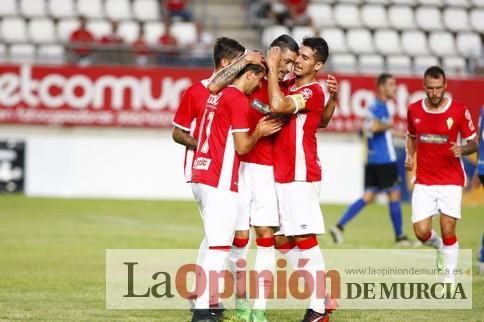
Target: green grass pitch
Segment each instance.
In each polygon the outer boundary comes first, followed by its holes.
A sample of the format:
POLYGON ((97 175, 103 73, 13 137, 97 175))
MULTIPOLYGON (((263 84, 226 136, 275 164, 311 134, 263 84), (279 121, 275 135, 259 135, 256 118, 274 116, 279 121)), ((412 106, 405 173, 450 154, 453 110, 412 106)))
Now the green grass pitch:
MULTIPOLYGON (((197 248, 202 237, 201 223, 195 202, 161 202, 106 200, 80 200, 27 198, 23 196, 0 195, 0 321, 188 321, 191 315, 185 311, 138 310, 105 310, 105 250, 109 248, 197 248)), ((331 317, 331 321, 484 321, 484 277, 474 274, 473 295, 473 310, 396 310, 392 311, 366 310, 339 310, 331 317)), ((375 205, 366 208, 346 229, 346 248, 382 248, 393 247, 393 234, 385 205, 375 205)), ((476 254, 480 246, 480 237, 484 229, 484 207, 463 207, 463 219, 458 224, 458 236, 461 248, 472 248, 476 254)), ((272 311, 268 313, 269 321, 300 321, 305 309, 294 311, 272 311)), ((333 225, 344 209, 344 206, 322 205, 326 226, 333 225)), ((411 209, 406 204, 404 208, 406 230, 411 237, 409 214, 411 209)), ((329 235, 323 235, 320 239, 321 248, 333 248, 329 235)))

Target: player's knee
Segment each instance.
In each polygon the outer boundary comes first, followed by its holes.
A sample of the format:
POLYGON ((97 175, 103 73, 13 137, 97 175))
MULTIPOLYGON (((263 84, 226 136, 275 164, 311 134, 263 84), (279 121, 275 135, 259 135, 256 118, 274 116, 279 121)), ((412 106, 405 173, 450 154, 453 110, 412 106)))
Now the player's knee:
POLYGON ((275 248, 280 250, 283 249, 290 249, 295 247, 295 242, 290 238, 286 236, 276 235, 278 236, 274 236, 274 240, 275 248))
POLYGON ((250 230, 237 230, 235 233, 235 238, 243 239, 247 239, 248 241, 250 234, 250 230))
POLYGON ((429 228, 416 225, 414 225, 414 230, 416 238, 420 240, 421 242, 425 242, 429 239, 431 235, 431 231, 429 228))
POLYGON ((255 229, 257 239, 258 238, 272 238, 273 236, 273 231, 271 227, 256 226, 255 229))

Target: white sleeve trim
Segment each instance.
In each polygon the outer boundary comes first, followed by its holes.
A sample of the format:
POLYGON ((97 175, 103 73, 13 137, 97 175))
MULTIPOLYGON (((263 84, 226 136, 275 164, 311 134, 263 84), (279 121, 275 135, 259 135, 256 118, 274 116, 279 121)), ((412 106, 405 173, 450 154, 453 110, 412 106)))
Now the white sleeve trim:
POLYGON ((461 139, 464 141, 467 141, 472 140, 476 137, 477 133, 473 133, 473 134, 466 138, 461 139))
POLYGON ((407 136, 411 138, 416 138, 416 135, 414 134, 409 133, 411 132, 407 132, 407 136))
POLYGON ((172 121, 172 123, 174 126, 179 128, 185 131, 190 132, 190 128, 185 127, 180 125, 180 124, 175 123, 177 122, 172 121))
POLYGON ((246 132, 247 132, 251 129, 247 128, 242 128, 244 129, 233 129, 232 128, 231 133, 246 132))

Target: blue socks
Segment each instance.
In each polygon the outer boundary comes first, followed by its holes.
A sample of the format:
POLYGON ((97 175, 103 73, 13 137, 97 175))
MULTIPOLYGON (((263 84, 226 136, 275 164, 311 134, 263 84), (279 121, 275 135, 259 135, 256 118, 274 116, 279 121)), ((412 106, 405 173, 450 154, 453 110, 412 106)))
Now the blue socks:
POLYGON ((400 201, 394 201, 389 203, 390 216, 396 237, 397 238, 402 237, 403 230, 402 227, 402 213, 401 208, 400 201))
POLYGON ((343 229, 344 226, 352 219, 363 209, 366 204, 366 202, 361 198, 360 198, 351 205, 344 214, 341 218, 337 224, 338 228, 343 229))

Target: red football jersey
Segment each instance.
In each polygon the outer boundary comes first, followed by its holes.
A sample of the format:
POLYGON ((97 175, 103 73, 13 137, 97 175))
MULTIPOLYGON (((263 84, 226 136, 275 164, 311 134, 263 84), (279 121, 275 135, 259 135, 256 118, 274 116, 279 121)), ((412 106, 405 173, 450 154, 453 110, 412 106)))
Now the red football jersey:
POLYGON ((275 135, 273 150, 274 163, 275 181, 279 183, 287 183, 295 181, 305 181, 312 182, 321 180, 321 168, 319 159, 317 153, 317 131, 324 108, 324 93, 319 83, 315 82, 296 88, 294 80, 290 80, 287 86, 284 90, 286 95, 298 94, 302 94, 306 100, 305 109, 291 116, 288 123, 275 135))
POLYGON ((232 85, 222 90, 218 95, 209 95, 200 126, 200 132, 192 172, 192 182, 197 182, 212 186, 216 188, 233 191, 237 192, 239 165, 239 158, 235 151, 233 132, 249 132, 248 115, 248 108, 249 101, 247 96, 236 87, 232 85))
MULTIPOLYGON (((196 140, 198 140, 199 126, 207 100, 210 94, 209 90, 207 88, 208 80, 204 80, 198 82, 186 89, 181 99, 180 105, 174 117, 173 124, 175 126, 189 132, 196 140)), ((185 154, 185 162, 184 166, 185 172, 185 178, 187 182, 191 182, 191 176, 194 152, 194 151, 187 148, 185 154)))
POLYGON ((461 137, 465 140, 472 139, 476 134, 470 113, 466 107, 460 103, 454 102, 449 98, 448 102, 441 111, 437 112, 432 111, 425 105, 424 100, 417 101, 409 106, 407 115, 408 131, 409 136, 416 139, 417 156, 416 179, 416 183, 427 185, 459 185, 463 186, 465 183, 465 175, 462 162, 460 158, 456 158, 450 150, 452 143, 459 143, 461 137))
MULTIPOLYGON (((259 164, 264 165, 273 165, 272 146, 272 136, 262 137, 250 152, 242 156, 240 156, 240 160, 246 162, 259 164)), ((268 89, 268 84, 266 78, 261 81, 260 87, 251 94, 249 98, 249 104, 251 104, 255 101, 259 101, 260 103, 268 105, 269 104, 268 89)), ((252 133, 256 127, 259 121, 264 115, 264 114, 251 107, 250 107, 248 112, 250 132, 252 133)))

